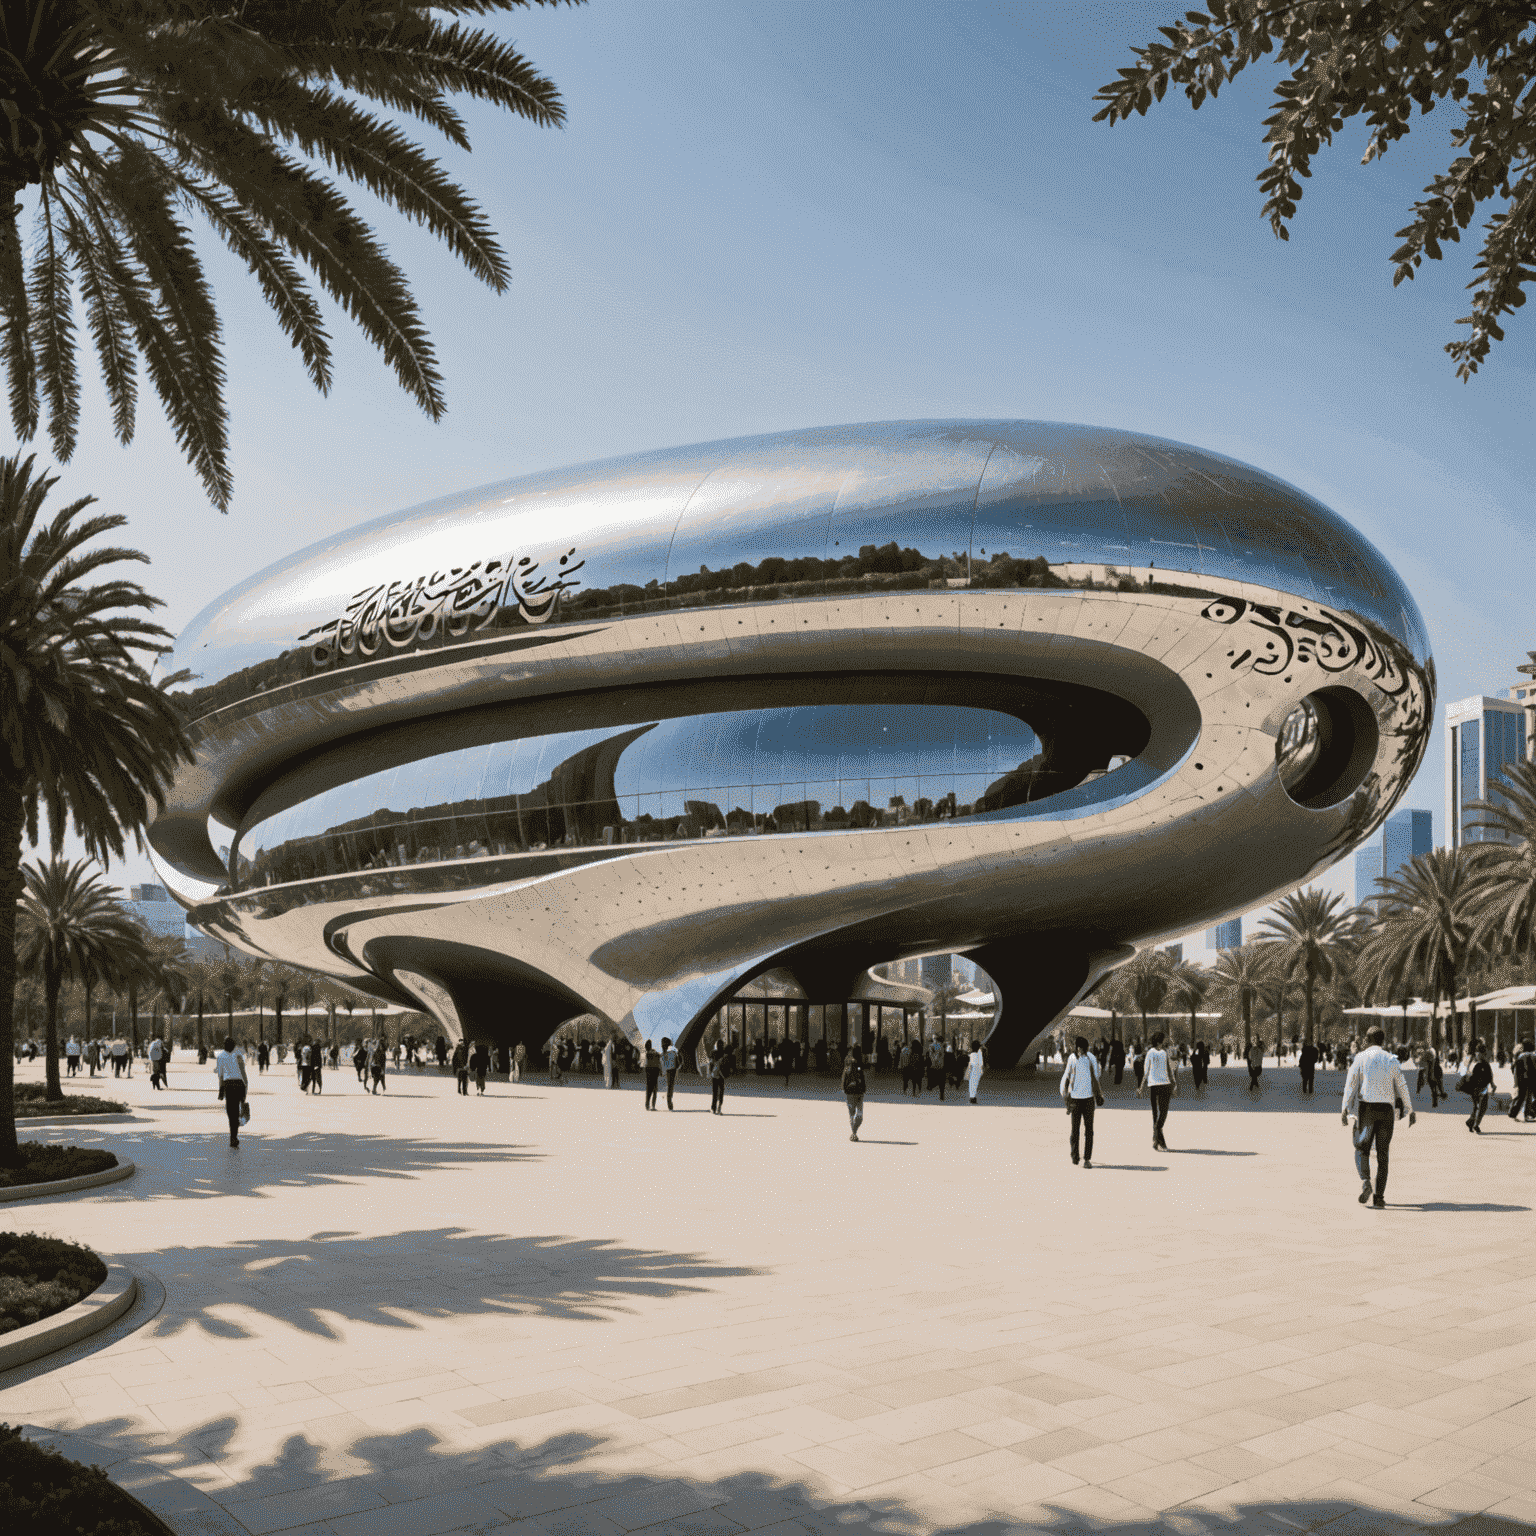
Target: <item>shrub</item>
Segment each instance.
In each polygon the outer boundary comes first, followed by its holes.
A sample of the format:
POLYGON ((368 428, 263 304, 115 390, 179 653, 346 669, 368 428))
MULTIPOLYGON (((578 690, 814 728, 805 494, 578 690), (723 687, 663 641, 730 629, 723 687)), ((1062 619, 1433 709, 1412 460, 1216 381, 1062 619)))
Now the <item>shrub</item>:
POLYGON ((33 1323, 75 1304, 103 1283, 107 1275, 107 1268, 96 1254, 78 1245, 33 1234, 0 1233, 0 1335, 33 1323))
POLYGON ((0 1423, 0 1529, 18 1532, 67 1532, 74 1536, 170 1536, 169 1527, 111 1483, 99 1468, 88 1467, 21 1439, 18 1429, 0 1423))
POLYGON ((115 1155, 100 1149, 90 1149, 33 1142, 22 1142, 20 1148, 24 1161, 23 1167, 11 1169, 0 1168, 0 1188, 9 1188, 73 1178, 102 1171, 117 1166, 118 1161, 115 1155))
POLYGON ((45 1084, 28 1082, 15 1084, 15 1111, 18 1119, 43 1116, 88 1115, 126 1112, 127 1106, 123 1103, 87 1095, 66 1094, 63 1099, 50 1102, 45 1099, 45 1084))

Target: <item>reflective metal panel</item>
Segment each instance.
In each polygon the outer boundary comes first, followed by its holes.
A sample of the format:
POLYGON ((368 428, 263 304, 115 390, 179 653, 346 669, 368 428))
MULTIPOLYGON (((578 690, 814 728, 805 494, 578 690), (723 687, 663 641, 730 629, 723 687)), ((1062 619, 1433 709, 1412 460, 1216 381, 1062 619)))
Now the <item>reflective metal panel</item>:
POLYGON ((639 1032, 684 1033, 744 979, 779 966, 817 1003, 846 1001, 868 964, 906 954, 969 950, 1005 987, 995 1047, 1005 1056, 1133 947, 1206 925, 1297 886, 1372 833, 1418 768, 1433 711, 1433 671, 1418 610, 1380 554, 1326 507, 1259 470, 1182 445, 1093 427, 965 420, 831 428, 668 451, 515 481, 379 521, 256 576, 193 622, 170 662, 197 668, 198 760, 179 775, 149 837, 166 880, 212 933, 404 1000, 445 988, 444 1027, 539 1030, 587 1008, 639 1032))

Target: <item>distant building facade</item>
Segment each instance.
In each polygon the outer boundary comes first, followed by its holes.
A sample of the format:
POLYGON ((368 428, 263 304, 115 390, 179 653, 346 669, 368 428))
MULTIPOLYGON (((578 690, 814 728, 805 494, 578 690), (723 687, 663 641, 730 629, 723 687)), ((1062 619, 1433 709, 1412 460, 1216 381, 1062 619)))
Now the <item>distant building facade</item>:
POLYGON ((1378 881, 1394 876, 1414 858, 1432 851, 1434 844, 1431 812, 1424 809, 1404 809, 1393 813, 1383 826, 1381 839, 1357 851, 1354 866, 1356 904, 1363 904, 1378 899, 1381 893, 1378 881))
POLYGON ((1482 818, 1474 804, 1497 794, 1500 781, 1509 766, 1528 755, 1528 728, 1525 704, 1519 699, 1476 696, 1448 705, 1446 717, 1446 802, 1445 806, 1447 847, 1454 848, 1497 839, 1496 831, 1474 825, 1482 818))
POLYGON ((1207 930, 1205 936, 1206 947, 1211 950, 1222 951, 1240 948, 1242 944, 1242 918, 1240 916, 1219 924, 1207 930))
POLYGON ((153 934, 183 938, 186 928, 186 915, 181 905, 171 898, 165 887, 154 883, 129 886, 129 899, 123 904, 134 918, 145 926, 153 934))

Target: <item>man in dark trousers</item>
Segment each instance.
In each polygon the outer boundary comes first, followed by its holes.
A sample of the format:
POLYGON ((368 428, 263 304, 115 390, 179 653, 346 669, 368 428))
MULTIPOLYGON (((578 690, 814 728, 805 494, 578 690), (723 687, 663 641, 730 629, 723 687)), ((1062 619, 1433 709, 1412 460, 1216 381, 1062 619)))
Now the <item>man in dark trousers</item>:
POLYGON ((1298 1060, 1302 1092, 1307 1095, 1314 1093, 1315 1073, 1319 1055, 1315 1046, 1310 1041, 1303 1045, 1298 1060))
POLYGON ((1530 1039, 1523 1040, 1513 1062, 1514 1088, 1508 1118, 1517 1119, 1523 1110, 1523 1118, 1528 1123, 1536 1119, 1536 1052, 1530 1039))
POLYGON ((1385 1208, 1384 1194, 1388 1177, 1390 1145, 1395 1121, 1406 1113, 1410 1127, 1417 1121, 1397 1055, 1384 1049, 1385 1031, 1377 1025, 1367 1032, 1367 1046, 1353 1059, 1346 1079, 1341 1118, 1346 1125, 1354 1117, 1353 1143, 1357 1170, 1362 1182, 1359 1203, 1372 1202, 1376 1210, 1385 1208), (1377 1157, 1374 1197, 1370 1173, 1370 1152, 1374 1145, 1377 1157))
POLYGON ((1073 1053, 1067 1057, 1059 1088, 1070 1118, 1070 1154, 1074 1165, 1079 1164, 1080 1130, 1083 1134, 1082 1166, 1091 1170, 1092 1162, 1095 1105, 1100 1095, 1100 1068, 1098 1058, 1089 1052, 1087 1038, 1078 1035, 1073 1053))
POLYGON ((1117 1038, 1111 1044, 1109 1054, 1109 1064, 1113 1072, 1113 1081, 1118 1087, 1122 1082, 1126 1061, 1126 1051, 1124 1043, 1117 1038))

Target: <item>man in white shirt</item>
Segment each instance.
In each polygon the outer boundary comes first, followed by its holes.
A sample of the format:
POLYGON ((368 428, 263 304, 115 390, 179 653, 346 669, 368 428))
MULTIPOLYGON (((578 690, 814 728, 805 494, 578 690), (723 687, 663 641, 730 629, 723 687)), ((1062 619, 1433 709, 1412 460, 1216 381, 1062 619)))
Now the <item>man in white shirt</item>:
POLYGON ((1138 1098, 1145 1092, 1150 1095, 1153 1124, 1153 1149, 1163 1151, 1169 1150, 1162 1134, 1169 1108, 1171 1096, 1178 1091, 1176 1067, 1164 1046, 1164 1034, 1159 1032, 1152 1035, 1150 1045, 1144 1057, 1143 1081, 1137 1092, 1138 1098))
POLYGON ((1388 1177, 1389 1151, 1395 1120, 1406 1113, 1411 1127, 1417 1120, 1397 1055, 1384 1049, 1384 1029, 1374 1026, 1367 1034, 1367 1045, 1351 1062, 1344 1089, 1342 1119, 1346 1126, 1354 1115, 1353 1141, 1357 1171, 1362 1181, 1359 1203, 1371 1202, 1376 1210, 1385 1208, 1384 1193, 1388 1177), (1378 1158, 1373 1198, 1369 1153, 1374 1144, 1378 1158))
POLYGON ((72 1035, 67 1042, 65 1050, 67 1069, 67 1076, 77 1076, 81 1052, 78 1040, 72 1035))
POLYGON ((1075 1050, 1067 1058, 1060 1084, 1060 1092, 1065 1100, 1070 1121, 1070 1151, 1073 1164, 1079 1164, 1079 1127, 1084 1126, 1082 1166, 1090 1169, 1093 1145, 1094 1111, 1100 1088, 1100 1068, 1096 1057, 1089 1052, 1087 1038, 1080 1036, 1075 1040, 1075 1050))
POLYGON ((222 1050, 215 1055, 214 1068, 219 1086, 219 1095, 225 1104, 228 1121, 231 1148, 239 1148, 239 1129, 241 1121, 241 1108, 246 1098, 248 1079, 245 1054, 236 1044, 232 1036, 225 1036, 222 1050))
POLYGON ((161 1086, 164 1054, 164 1046, 161 1038, 157 1036, 149 1043, 148 1054, 151 1065, 151 1075, 150 1084, 152 1088, 157 1089, 161 1086))

